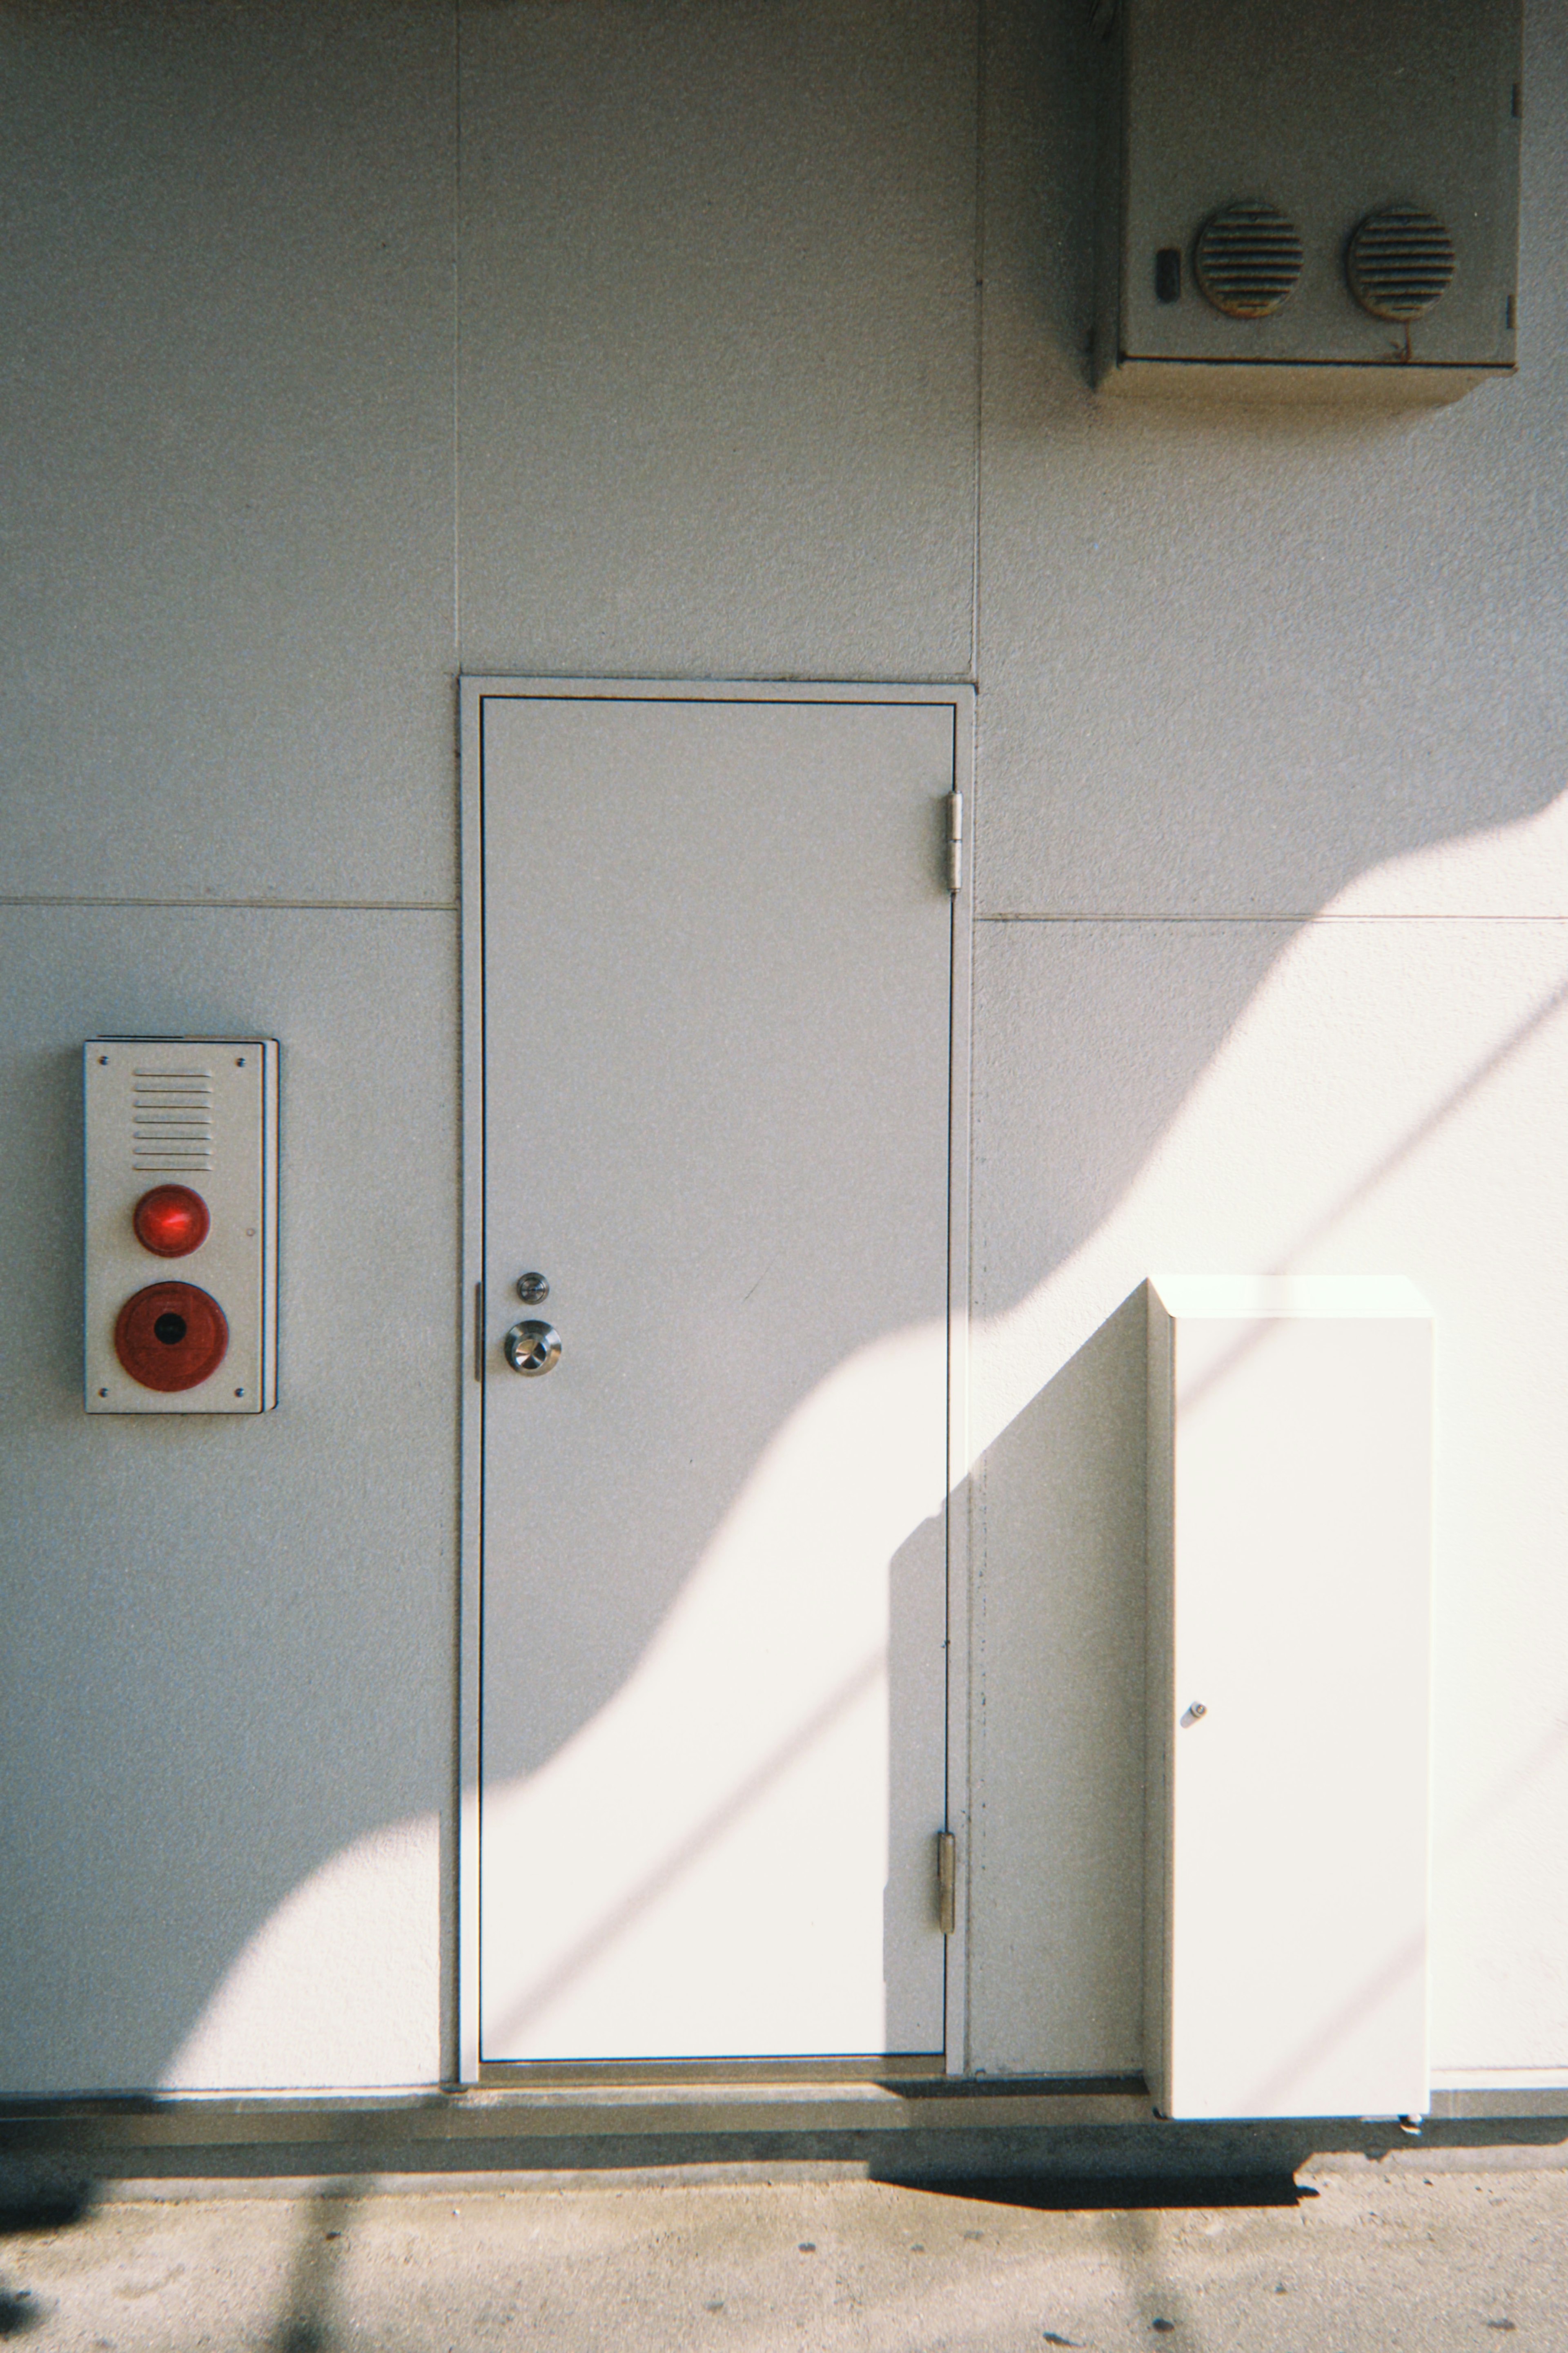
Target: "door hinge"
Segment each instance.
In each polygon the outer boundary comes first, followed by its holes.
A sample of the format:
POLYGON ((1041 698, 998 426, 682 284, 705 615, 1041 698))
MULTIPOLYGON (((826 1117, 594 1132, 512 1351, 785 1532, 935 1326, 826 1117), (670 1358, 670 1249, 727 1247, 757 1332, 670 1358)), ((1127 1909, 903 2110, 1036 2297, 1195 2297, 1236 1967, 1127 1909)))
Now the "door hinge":
POLYGON ((955 1834, 944 1830, 937 1834, 937 1904, 939 1931, 945 1936, 953 1936, 956 1926, 957 1858, 955 1834))
POLYGON ((963 796, 956 787, 946 797, 947 824, 946 836, 946 861, 947 883, 950 893, 957 894, 963 886, 963 796))

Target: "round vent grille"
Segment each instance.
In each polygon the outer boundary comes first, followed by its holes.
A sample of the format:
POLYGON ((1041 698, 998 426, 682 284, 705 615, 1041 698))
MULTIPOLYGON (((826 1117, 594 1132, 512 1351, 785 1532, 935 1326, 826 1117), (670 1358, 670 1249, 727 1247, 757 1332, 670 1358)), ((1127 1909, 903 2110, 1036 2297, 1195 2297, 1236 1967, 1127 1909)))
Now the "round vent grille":
POLYGON ((1346 270, 1352 291, 1361 306, 1373 317, 1403 323, 1421 316, 1441 298, 1454 277, 1456 261, 1451 237, 1441 222, 1429 214, 1408 207, 1389 207, 1369 216, 1353 232, 1346 255, 1346 270))
POLYGON ((1210 217, 1199 234, 1194 253, 1194 272, 1203 292, 1215 308, 1233 318, 1259 319, 1279 310, 1300 279, 1303 259, 1302 243, 1293 224, 1281 213, 1268 205, 1251 203, 1230 205, 1210 217))

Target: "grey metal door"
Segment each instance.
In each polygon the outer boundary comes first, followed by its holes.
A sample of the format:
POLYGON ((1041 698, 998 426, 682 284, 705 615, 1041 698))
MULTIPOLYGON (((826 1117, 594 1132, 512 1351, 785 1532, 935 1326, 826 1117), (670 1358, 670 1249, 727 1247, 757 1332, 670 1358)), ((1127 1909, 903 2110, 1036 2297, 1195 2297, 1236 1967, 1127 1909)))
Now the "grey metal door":
POLYGON ((481 2056, 489 2061, 802 2055, 942 2050, 944 1972, 933 1863, 944 1816, 951 906, 942 861, 942 799, 954 785, 955 703, 898 696, 517 689, 482 697, 484 1201, 482 1632, 479 1858, 481 2056), (509 1326, 531 1318, 558 1330, 562 1353, 547 1372, 520 1377, 503 1352, 509 1326), (548 1281, 548 1299, 518 1299, 524 1271, 548 1281))

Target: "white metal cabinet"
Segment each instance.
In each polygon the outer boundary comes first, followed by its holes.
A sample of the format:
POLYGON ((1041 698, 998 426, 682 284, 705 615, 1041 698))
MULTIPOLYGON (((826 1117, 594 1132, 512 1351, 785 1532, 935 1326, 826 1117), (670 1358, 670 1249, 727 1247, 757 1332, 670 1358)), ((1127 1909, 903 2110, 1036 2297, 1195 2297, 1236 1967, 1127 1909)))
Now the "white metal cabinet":
POLYGON ((968 716, 965 691, 507 686, 470 689, 469 756, 481 765, 482 953, 469 1017, 482 1018, 483 1567, 479 1743, 479 2058, 507 2062, 941 2052, 945 1959, 936 1909, 935 1841, 944 1817, 952 913, 942 837, 968 716), (518 1377, 502 1351, 509 1326, 524 1317, 554 1324, 563 1346, 548 1377, 518 1377), (548 1300, 518 1301, 524 1271, 549 1281, 548 1300))
POLYGON ((1426 1965, 1432 1329, 1429 1312, 1408 1282, 1369 1279, 1186 1279, 1150 1283, 1150 1757, 1146 1986, 1147 2065, 1156 2106, 1173 2117, 1415 2114, 1427 2106, 1426 1965))

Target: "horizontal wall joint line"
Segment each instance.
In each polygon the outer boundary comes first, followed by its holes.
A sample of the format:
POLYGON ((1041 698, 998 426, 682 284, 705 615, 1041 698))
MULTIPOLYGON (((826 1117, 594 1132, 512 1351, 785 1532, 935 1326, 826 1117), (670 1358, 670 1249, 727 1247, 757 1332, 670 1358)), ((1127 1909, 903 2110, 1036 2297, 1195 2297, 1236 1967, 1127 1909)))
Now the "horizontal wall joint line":
POLYGON ((323 912, 426 912, 454 914, 458 912, 458 900, 331 899, 124 897, 101 897, 80 894, 0 893, 0 906, 19 908, 44 907, 116 910, 157 909, 189 911, 323 912))
POLYGON ((1390 910, 1342 913, 1329 909, 1300 911, 1277 910, 1250 913, 1151 913, 1108 911, 1041 913, 1007 912, 974 914, 975 924, 1120 924, 1156 926, 1278 923, 1344 925, 1402 923, 1442 923, 1534 924, 1568 923, 1568 912, 1518 913, 1390 910))

